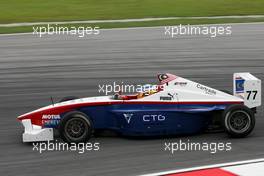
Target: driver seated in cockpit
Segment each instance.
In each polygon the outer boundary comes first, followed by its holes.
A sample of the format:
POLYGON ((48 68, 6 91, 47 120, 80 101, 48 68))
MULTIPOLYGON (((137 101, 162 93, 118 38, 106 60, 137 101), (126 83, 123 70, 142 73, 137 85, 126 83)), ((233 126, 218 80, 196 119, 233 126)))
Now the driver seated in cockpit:
POLYGON ((145 90, 136 94, 130 95, 121 95, 121 92, 117 93, 113 96, 113 99, 118 100, 125 100, 138 99, 154 94, 158 92, 159 91, 157 87, 157 85, 154 89, 152 85, 145 85, 144 87, 143 85, 143 90, 145 90))
POLYGON ((156 93, 163 90, 163 85, 168 85, 169 82, 177 78, 177 77, 178 76, 167 73, 159 74, 156 76, 158 77, 159 83, 158 85, 152 85, 148 84, 144 86, 143 87, 143 91, 133 95, 121 95, 121 92, 117 93, 113 96, 113 99, 118 100, 124 100, 139 99, 156 93))

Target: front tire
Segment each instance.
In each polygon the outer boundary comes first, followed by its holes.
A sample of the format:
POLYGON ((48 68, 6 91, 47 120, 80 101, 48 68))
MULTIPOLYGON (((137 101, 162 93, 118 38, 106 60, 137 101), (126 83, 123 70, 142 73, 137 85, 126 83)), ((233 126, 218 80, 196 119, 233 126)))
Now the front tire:
POLYGON ((254 128, 255 124, 255 118, 254 114, 251 109, 243 105, 232 105, 228 107, 227 107, 223 113, 222 121, 225 131, 232 137, 238 138, 245 137, 251 133, 254 128))
POLYGON ((74 111, 66 114, 60 123, 59 128, 59 132, 61 137, 65 142, 72 143, 79 143, 88 141, 91 138, 93 130, 92 129, 92 124, 88 117, 83 113, 78 111, 74 111))

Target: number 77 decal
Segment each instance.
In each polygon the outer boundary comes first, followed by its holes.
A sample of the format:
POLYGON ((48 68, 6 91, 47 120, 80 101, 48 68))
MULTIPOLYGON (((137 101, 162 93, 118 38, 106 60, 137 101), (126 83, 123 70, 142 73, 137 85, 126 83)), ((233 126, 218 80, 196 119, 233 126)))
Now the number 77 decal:
POLYGON ((256 96, 258 92, 257 90, 252 90, 254 91, 246 91, 247 94, 248 92, 247 99, 248 100, 249 100, 251 96, 252 94, 252 97, 253 95, 252 100, 255 100, 256 96))

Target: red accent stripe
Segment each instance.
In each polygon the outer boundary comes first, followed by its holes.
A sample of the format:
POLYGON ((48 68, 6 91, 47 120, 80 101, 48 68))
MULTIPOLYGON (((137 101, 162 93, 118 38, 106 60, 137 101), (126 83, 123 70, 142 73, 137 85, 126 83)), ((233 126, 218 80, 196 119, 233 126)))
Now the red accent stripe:
POLYGON ((210 169, 206 169, 194 171, 178 173, 166 175, 167 176, 238 176, 238 175, 222 169, 218 168, 214 168, 210 169))

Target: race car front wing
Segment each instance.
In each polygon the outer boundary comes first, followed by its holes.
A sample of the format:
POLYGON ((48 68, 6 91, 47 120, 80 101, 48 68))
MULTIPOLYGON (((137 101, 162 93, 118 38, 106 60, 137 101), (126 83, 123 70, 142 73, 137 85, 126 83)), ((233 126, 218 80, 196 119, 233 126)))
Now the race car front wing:
POLYGON ((41 126, 33 125, 32 124, 30 119, 25 119, 21 121, 25 129, 24 133, 23 134, 23 142, 29 142, 46 141, 52 140, 54 139, 53 130, 52 128, 42 128, 41 126))

